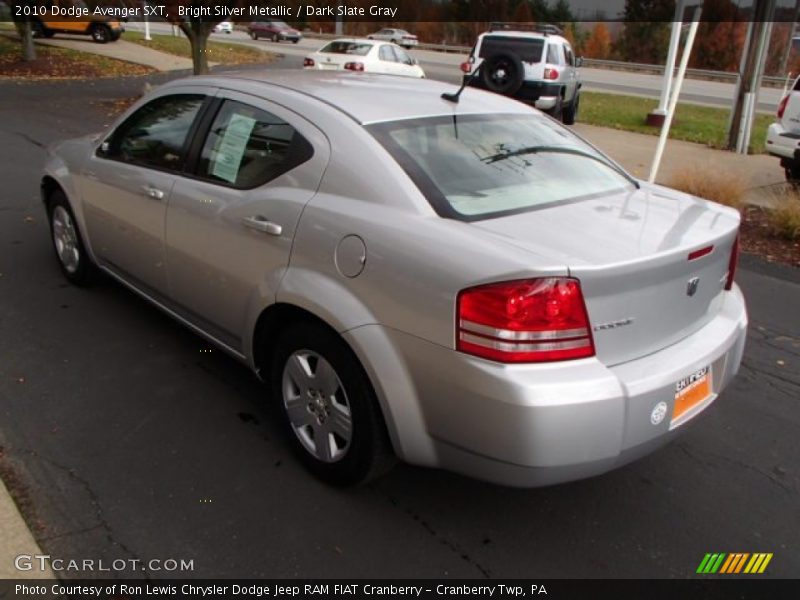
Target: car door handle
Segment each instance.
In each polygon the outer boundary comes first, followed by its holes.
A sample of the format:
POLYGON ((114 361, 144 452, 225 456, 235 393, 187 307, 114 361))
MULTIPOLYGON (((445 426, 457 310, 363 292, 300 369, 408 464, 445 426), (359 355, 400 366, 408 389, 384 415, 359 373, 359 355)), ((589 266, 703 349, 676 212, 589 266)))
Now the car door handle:
POLYGON ((143 186, 143 191, 146 196, 153 199, 158 200, 163 200, 164 196, 165 195, 163 191, 154 187, 148 186, 143 186))
POLYGON ((244 217, 242 220, 243 225, 254 230, 276 236, 280 236, 282 232, 282 226, 273 222, 272 222, 261 216, 244 217))

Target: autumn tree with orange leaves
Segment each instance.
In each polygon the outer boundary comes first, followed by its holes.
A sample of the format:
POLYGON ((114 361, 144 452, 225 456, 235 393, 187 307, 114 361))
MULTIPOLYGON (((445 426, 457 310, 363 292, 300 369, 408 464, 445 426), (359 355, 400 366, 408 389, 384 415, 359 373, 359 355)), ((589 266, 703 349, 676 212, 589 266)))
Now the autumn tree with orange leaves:
POLYGON ((584 52, 587 57, 597 59, 606 59, 610 56, 611 50, 611 35, 605 23, 600 22, 595 25, 588 40, 585 45, 584 52))

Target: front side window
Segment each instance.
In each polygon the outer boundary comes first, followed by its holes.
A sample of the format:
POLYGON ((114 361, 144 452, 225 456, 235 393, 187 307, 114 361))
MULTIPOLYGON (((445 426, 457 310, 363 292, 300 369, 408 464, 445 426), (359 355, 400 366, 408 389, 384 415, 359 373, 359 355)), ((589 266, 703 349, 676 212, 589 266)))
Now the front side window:
POLYGON ((634 187, 635 181, 611 161, 572 133, 542 115, 473 115, 432 117, 371 125, 367 128, 398 162, 441 216, 466 220, 477 220, 531 210, 566 201, 577 201, 634 187))
POLYGON ((408 65, 413 65, 414 63, 409 54, 401 48, 397 47, 393 49, 395 54, 398 62, 408 65))
POLYGON ((314 154, 311 145, 290 125, 271 113, 238 102, 229 100, 224 102, 212 124, 201 153, 197 171, 197 175, 221 184, 241 189, 250 189, 272 180, 305 162, 314 154))
POLYGON ((127 119, 113 134, 104 156, 129 163, 161 169, 178 170, 183 168, 187 137, 205 99, 204 95, 190 94, 181 94, 160 97, 143 106, 127 119))

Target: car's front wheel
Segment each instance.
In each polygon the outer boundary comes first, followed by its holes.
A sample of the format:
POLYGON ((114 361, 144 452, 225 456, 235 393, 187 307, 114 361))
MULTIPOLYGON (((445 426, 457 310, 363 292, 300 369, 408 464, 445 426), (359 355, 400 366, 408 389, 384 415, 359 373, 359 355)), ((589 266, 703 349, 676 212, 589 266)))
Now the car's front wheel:
POLYGON ((393 461, 388 437, 375 394, 363 369, 352 351, 335 332, 315 323, 300 322, 284 330, 277 341, 270 373, 272 393, 282 406, 285 424, 291 444, 305 466, 320 479, 336 485, 351 485, 364 482, 382 473, 393 461))
POLYGON ((85 249, 74 214, 64 193, 60 190, 56 190, 51 194, 47 204, 52 243, 63 274, 71 283, 81 286, 89 284, 95 272, 95 268, 85 249))

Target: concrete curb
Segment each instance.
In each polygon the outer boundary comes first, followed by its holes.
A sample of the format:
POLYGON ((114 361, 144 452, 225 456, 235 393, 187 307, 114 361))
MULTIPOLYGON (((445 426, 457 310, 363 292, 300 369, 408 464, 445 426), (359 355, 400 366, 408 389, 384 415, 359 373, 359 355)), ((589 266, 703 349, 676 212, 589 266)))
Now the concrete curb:
POLYGON ((0 480, 0 530, 3 534, 0 538, 0 579, 37 579, 52 580, 56 578, 49 566, 43 571, 36 569, 28 571, 20 571, 15 568, 15 558, 20 555, 34 556, 43 554, 28 528, 4 484, 0 480))

